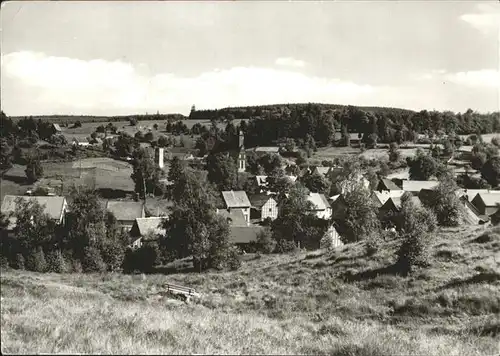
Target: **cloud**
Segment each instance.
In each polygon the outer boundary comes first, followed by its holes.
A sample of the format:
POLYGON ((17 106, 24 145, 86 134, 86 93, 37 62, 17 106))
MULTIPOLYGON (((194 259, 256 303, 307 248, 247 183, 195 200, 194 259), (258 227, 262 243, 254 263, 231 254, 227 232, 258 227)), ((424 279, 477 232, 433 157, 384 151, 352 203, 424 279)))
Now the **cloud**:
POLYGON ((297 67, 304 67, 306 63, 304 61, 295 59, 290 57, 283 57, 276 59, 275 64, 280 66, 297 67))
POLYGON ((57 113, 58 108, 73 107, 77 112, 107 109, 111 112, 138 112, 159 110, 165 112, 178 111, 187 112, 192 104, 196 104, 197 108, 211 108, 229 106, 313 101, 318 102, 362 102, 362 98, 375 92, 374 87, 328 78, 311 77, 304 74, 281 69, 254 67, 237 67, 208 71, 193 77, 185 77, 170 73, 164 73, 148 76, 140 74, 132 64, 119 61, 106 61, 101 59, 86 61, 70 58, 48 56, 44 54, 24 51, 2 55, 2 89, 8 95, 9 85, 21 83, 24 90, 36 90, 36 98, 31 97, 32 104, 36 100, 36 112, 57 113))
POLYGON ((484 69, 484 70, 461 72, 444 75, 446 79, 457 84, 472 87, 483 87, 500 88, 500 70, 484 69))
POLYGON ((485 34, 493 33, 496 34, 499 32, 500 16, 500 7, 497 2, 497 4, 478 4, 476 8, 478 12, 474 13, 470 13, 460 16, 460 19, 466 22, 473 27, 478 30, 485 34))

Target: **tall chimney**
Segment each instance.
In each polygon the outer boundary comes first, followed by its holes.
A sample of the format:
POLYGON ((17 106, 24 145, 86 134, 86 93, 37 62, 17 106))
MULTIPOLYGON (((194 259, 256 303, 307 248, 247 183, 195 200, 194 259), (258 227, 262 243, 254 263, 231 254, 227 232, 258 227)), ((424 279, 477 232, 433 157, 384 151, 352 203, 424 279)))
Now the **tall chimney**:
POLYGON ((242 148, 243 148, 244 144, 244 136, 242 131, 240 129, 239 134, 239 146, 237 147, 242 148))
POLYGON ((158 162, 159 168, 163 168, 164 166, 164 148, 162 147, 161 146, 158 150, 158 162))

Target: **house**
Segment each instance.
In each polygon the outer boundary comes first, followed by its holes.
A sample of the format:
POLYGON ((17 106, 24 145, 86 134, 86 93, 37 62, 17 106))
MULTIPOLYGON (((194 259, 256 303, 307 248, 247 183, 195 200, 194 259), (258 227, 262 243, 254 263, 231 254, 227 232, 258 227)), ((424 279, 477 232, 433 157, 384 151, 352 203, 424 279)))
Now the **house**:
POLYGON ((487 224, 490 220, 490 216, 481 214, 477 208, 468 200, 466 196, 461 196, 459 199, 461 204, 460 209, 463 222, 468 225, 482 225, 487 224))
POLYGON ((388 199, 393 198, 401 198, 405 191, 401 190, 387 190, 385 191, 373 191, 371 195, 372 200, 373 200, 378 208, 379 208, 385 204, 388 199))
POLYGON ((235 209, 242 210, 244 216, 247 223, 250 221, 250 212, 251 204, 249 200, 245 191, 234 191, 222 191, 222 197, 224 202, 224 206, 227 211, 230 212, 235 209))
POLYGON ((342 241, 341 236, 335 226, 333 224, 331 225, 330 225, 326 233, 325 234, 324 239, 321 240, 320 244, 320 248, 324 248, 328 246, 330 248, 335 248, 343 246, 344 244, 342 241), (325 240, 328 239, 328 241, 325 240))
POLYGON ((494 193, 488 192, 490 193, 479 193, 472 199, 471 203, 476 207, 480 214, 486 215, 490 216, 494 214, 499 210, 500 198, 500 194, 494 193))
POLYGON ((381 178, 377 187, 377 191, 394 191, 401 190, 401 188, 394 183, 394 182, 389 179, 385 178, 381 178))
POLYGON ((25 196, 5 195, 1 207, 1 212, 9 217, 9 223, 7 227, 7 231, 12 231, 16 225, 16 218, 8 215, 15 213, 18 198, 26 202, 31 201, 35 201, 39 204, 44 207, 44 213, 48 214, 50 218, 58 224, 64 224, 65 215, 68 208, 68 204, 65 197, 57 196, 25 196))
POLYGON ((250 196, 251 210, 251 218, 259 219, 257 221, 262 221, 268 218, 275 220, 278 216, 278 205, 275 199, 269 195, 261 193, 250 196))
POLYGON ((86 140, 88 139, 83 139, 73 138, 72 143, 73 146, 86 147, 90 145, 90 143, 86 140))
POLYGON ((53 123, 51 126, 52 135, 53 134, 57 134, 62 133, 62 130, 59 124, 53 123))
POLYGON ((471 160, 474 147, 475 146, 465 145, 464 146, 460 146, 457 150, 457 158, 464 160, 469 161, 471 160))
POLYGON ((476 196, 476 195, 480 193, 487 194, 500 194, 500 191, 485 189, 459 189, 461 195, 465 196, 468 200, 472 202, 472 201, 476 196))
POLYGON ((439 181, 427 181, 407 180, 403 180, 402 183, 402 189, 403 191, 407 191, 413 194, 414 195, 418 195, 419 192, 423 189, 432 189, 436 188, 439 184, 439 181))
POLYGON ((261 155, 265 155, 263 154, 270 153, 279 154, 280 148, 276 146, 259 146, 261 147, 255 147, 253 150, 256 154, 261 155))
POLYGON ((332 208, 330 204, 324 194, 316 193, 310 193, 307 200, 313 204, 313 210, 312 210, 318 218, 326 219, 330 219, 332 216, 332 208))
POLYGON ((226 210, 220 210, 216 213, 226 219, 230 226, 249 226, 249 222, 247 222, 244 215, 242 210, 240 209, 234 209, 230 211, 226 210))
MULTIPOLYGON (((400 210, 402 206, 401 197, 390 197, 379 209, 379 218, 381 221, 383 226, 385 227, 394 225, 398 219, 400 210)), ((416 196, 412 196, 412 202, 417 206, 422 206, 420 199, 416 196)))
POLYGON ((251 225, 252 226, 230 226, 229 242, 234 244, 240 247, 244 247, 249 244, 256 241, 258 236, 260 232, 264 230, 264 227, 251 225))
POLYGON ((166 219, 166 217, 146 217, 144 218, 136 218, 134 222, 130 231, 130 235, 133 241, 130 247, 133 248, 140 248, 144 242, 144 238, 152 237, 150 235, 156 235, 165 234, 166 230, 162 226, 166 219))
POLYGON ((349 133, 350 142, 351 146, 359 146, 361 142, 363 135, 362 133, 349 133))
MULTIPOLYGON (((257 185, 259 188, 259 192, 261 193, 265 192, 270 193, 272 193, 268 191, 269 184, 268 180, 268 176, 264 175, 259 175, 255 176, 255 181, 257 185)), ((295 183, 298 177, 296 176, 290 175, 285 176, 293 183, 295 183)))
POLYGON ((130 231, 136 219, 145 217, 145 208, 143 202, 127 201, 114 201, 110 200, 105 203, 106 210, 114 214, 118 224, 122 231, 130 231))

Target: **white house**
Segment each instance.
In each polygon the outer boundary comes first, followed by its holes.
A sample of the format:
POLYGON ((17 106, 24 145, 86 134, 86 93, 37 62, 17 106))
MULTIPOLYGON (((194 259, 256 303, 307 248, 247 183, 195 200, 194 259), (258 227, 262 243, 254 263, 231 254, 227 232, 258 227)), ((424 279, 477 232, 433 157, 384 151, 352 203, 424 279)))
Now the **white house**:
POLYGON ((320 248, 335 248, 343 246, 344 244, 341 239, 341 237, 334 225, 330 225, 330 226, 325 234, 325 236, 321 239, 320 244, 320 248))
POLYGON ((251 217, 257 219, 261 222, 267 218, 274 220, 278 217, 278 205, 275 199, 269 195, 265 194, 257 194, 250 196, 251 208, 251 217))
POLYGON ((330 204, 324 194, 316 193, 310 193, 308 197, 308 201, 312 203, 314 207, 312 211, 314 212, 317 217, 324 219, 330 219, 332 215, 332 209, 330 204))

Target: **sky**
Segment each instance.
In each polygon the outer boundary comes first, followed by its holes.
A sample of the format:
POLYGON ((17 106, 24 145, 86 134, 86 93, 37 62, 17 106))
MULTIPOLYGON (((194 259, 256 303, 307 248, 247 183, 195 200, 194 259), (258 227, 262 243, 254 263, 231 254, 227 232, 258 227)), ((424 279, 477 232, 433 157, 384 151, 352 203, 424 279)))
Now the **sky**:
POLYGON ((350 105, 399 107, 416 110, 449 110, 462 113, 469 108, 482 112, 498 111, 500 107, 500 2, 436 1, 352 1, 348 2, 230 1, 195 2, 115 1, 2 1, 0 16, 1 43, 1 108, 8 116, 31 115, 120 115, 154 113, 189 113, 192 105, 199 109, 211 109, 232 106, 313 102, 350 105))

